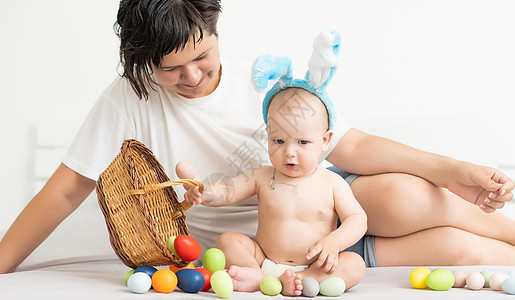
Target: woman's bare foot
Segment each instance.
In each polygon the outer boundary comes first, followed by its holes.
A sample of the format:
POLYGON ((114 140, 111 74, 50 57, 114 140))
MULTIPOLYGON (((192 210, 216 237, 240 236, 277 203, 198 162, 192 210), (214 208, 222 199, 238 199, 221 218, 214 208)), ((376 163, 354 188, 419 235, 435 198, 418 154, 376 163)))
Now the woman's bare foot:
POLYGON ((227 271, 227 272, 233 281, 233 285, 234 291, 247 292, 253 292, 260 291, 260 282, 264 275, 263 271, 261 269, 257 269, 248 267, 231 266, 227 271))
POLYGON ((291 269, 287 269, 282 275, 278 277, 282 284, 282 289, 281 294, 285 296, 301 296, 303 287, 302 282, 302 276, 303 275, 294 273, 291 269))

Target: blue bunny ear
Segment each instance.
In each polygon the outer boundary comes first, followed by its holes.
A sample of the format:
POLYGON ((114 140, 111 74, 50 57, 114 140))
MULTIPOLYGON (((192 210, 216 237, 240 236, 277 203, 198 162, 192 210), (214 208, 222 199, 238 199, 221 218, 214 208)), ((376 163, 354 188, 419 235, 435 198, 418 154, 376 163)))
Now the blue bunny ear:
POLYGON ((311 83, 312 86, 316 89, 320 89, 324 90, 333 77, 337 67, 341 43, 341 36, 336 30, 327 30, 319 33, 313 42, 313 51, 308 64, 308 71, 306 74, 305 80, 311 83))
POLYGON ((269 54, 265 54, 267 55, 262 55, 257 58, 252 69, 252 80, 255 88, 259 90, 263 90, 267 89, 270 80, 274 80, 279 78, 284 81, 291 80, 292 78, 292 69, 291 67, 292 63, 289 57, 280 56, 276 56, 269 54))

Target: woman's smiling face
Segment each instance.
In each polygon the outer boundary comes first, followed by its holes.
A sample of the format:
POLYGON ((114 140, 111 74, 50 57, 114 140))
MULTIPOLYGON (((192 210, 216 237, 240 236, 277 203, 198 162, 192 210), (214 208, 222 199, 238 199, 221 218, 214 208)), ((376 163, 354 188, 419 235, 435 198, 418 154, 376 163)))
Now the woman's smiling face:
POLYGON ((156 81, 164 88, 187 98, 197 98, 206 96, 212 93, 218 85, 220 78, 220 60, 218 44, 218 38, 214 35, 205 36, 201 41, 196 43, 191 39, 182 50, 170 53, 162 58, 159 66, 153 66, 153 71, 156 81))

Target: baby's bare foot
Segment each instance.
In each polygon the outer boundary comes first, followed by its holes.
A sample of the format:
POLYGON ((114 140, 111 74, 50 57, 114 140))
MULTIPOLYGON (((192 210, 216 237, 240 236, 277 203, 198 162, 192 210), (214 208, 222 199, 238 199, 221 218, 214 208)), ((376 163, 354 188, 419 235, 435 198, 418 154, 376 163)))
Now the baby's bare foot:
POLYGON ((282 284, 282 289, 281 294, 285 296, 301 296, 303 287, 302 282, 302 276, 303 275, 294 273, 291 269, 287 269, 282 275, 278 277, 282 284))
POLYGON ((263 271, 260 269, 245 267, 232 266, 226 271, 233 280, 233 285, 234 291, 247 292, 255 292, 260 290, 260 282, 264 275, 263 271))

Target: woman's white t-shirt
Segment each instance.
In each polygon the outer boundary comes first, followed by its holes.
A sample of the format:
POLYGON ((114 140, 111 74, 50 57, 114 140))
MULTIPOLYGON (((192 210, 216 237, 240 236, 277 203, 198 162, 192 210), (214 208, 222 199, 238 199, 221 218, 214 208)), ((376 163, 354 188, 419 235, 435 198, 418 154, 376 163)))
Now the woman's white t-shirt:
MULTIPOLYGON (((202 180, 218 179, 224 176, 234 177, 243 171, 263 165, 270 165, 267 149, 266 131, 261 112, 261 104, 264 94, 257 92, 253 87, 250 76, 251 72, 250 65, 242 64, 223 60, 222 65, 222 76, 218 87, 212 94, 201 98, 189 99, 157 86, 155 90, 150 90, 149 100, 140 100, 126 79, 119 77, 105 90, 89 114, 63 160, 64 164, 81 175, 96 180, 119 152, 123 141, 127 139, 135 139, 143 143, 152 151, 171 179, 177 179, 174 169, 177 162, 186 161, 193 165, 202 180)), ((186 220, 192 236, 199 241, 203 251, 213 247, 219 234, 228 231, 237 231, 254 238, 257 228, 257 199, 256 196, 228 207, 213 207, 195 206, 186 211, 186 220)), ((342 136, 351 126, 339 117, 329 150, 323 153, 321 161, 329 154, 342 136)), ((183 198, 183 190, 179 187, 176 191, 180 202, 183 198)))

